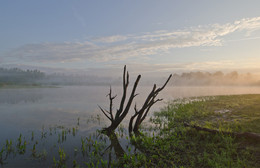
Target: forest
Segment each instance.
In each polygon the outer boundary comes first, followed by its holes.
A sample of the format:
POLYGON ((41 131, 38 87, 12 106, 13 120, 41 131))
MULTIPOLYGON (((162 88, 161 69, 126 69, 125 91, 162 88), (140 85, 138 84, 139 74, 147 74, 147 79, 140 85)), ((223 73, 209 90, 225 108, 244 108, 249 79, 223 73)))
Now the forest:
MULTIPOLYGON (((121 78, 117 77, 111 78, 85 74, 84 75, 74 74, 57 73, 47 74, 41 71, 36 69, 32 70, 24 70, 17 68, 9 68, 11 69, 4 68, 0 68, 0 85, 31 85, 35 84, 40 85, 85 85, 89 86, 96 85, 102 86, 115 85, 121 85, 121 78)), ((173 72, 173 79, 169 83, 170 86, 233 86, 237 85, 242 86, 260 86, 260 79, 257 75, 250 73, 239 73, 235 71, 225 73, 221 71, 213 72, 205 72, 197 71, 195 72, 185 72, 178 74, 173 72)), ((139 85, 146 85, 148 86, 152 84, 152 81, 161 81, 160 77, 156 76, 148 78, 142 83, 139 85)))
POLYGON ((24 70, 17 68, 6 69, 4 68, 0 68, 0 85, 9 85, 16 84, 14 85, 25 84, 34 84, 38 83, 39 80, 44 78, 45 76, 46 75, 42 72, 38 70, 24 70))

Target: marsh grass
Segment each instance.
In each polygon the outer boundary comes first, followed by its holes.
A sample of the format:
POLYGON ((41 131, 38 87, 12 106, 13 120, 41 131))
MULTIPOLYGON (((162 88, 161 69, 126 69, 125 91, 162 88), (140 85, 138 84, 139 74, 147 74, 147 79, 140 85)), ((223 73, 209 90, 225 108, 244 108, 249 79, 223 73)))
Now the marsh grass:
POLYGON ((155 114, 155 116, 150 120, 157 124, 160 130, 160 134, 153 139, 153 143, 146 148, 153 157, 161 159, 160 153, 173 162, 172 164, 162 160, 165 166, 170 166, 177 165, 187 167, 259 167, 260 165, 259 161, 260 142, 243 138, 236 138, 229 135, 218 134, 214 134, 196 130, 192 128, 183 127, 184 122, 194 125, 221 131, 238 132, 252 132, 259 133, 260 103, 260 95, 237 95, 235 96, 219 96, 207 98, 196 98, 196 100, 187 100, 170 102, 168 106, 161 111, 155 114), (228 111, 224 113, 218 113, 218 111, 224 110, 228 108, 228 111), (165 125, 162 123, 168 123, 165 125))

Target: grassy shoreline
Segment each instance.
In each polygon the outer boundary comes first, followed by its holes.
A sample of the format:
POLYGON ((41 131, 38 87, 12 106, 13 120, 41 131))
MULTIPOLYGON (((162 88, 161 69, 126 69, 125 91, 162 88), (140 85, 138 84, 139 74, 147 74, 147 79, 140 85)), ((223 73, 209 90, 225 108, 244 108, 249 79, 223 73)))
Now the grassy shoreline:
MULTIPOLYGON (((192 128, 186 127, 183 124, 184 122, 189 124, 220 131, 241 132, 250 132, 259 133, 260 122, 260 95, 235 95, 231 96, 225 96, 203 97, 194 99, 178 100, 170 103, 162 111, 155 113, 155 117, 150 120, 158 125, 159 135, 152 138, 148 146, 145 142, 142 146, 146 146, 147 153, 150 153, 151 158, 158 158, 151 162, 158 162, 160 167, 246 167, 260 167, 260 144, 259 140, 233 137, 229 135, 220 134, 214 134, 203 131, 199 131, 192 128), (161 159, 163 155, 166 159, 161 159)), ((144 136, 144 140, 149 138, 144 136)))

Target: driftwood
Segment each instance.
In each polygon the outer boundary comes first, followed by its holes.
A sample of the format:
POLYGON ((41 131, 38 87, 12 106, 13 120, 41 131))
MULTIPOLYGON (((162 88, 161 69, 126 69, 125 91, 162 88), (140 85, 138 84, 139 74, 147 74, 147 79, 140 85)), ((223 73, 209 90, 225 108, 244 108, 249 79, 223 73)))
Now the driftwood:
POLYGON ((233 132, 221 131, 207 128, 199 127, 201 126, 191 125, 187 123, 184 123, 185 128, 186 127, 190 127, 200 131, 204 131, 215 134, 220 133, 226 135, 230 135, 236 137, 241 137, 248 138, 256 140, 259 140, 260 143, 260 134, 253 133, 249 132, 237 133, 239 132, 233 132))

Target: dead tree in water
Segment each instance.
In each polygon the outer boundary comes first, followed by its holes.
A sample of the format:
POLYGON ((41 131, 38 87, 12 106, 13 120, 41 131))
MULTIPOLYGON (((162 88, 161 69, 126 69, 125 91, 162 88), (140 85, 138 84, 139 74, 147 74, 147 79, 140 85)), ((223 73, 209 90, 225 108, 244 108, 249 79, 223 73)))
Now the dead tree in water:
MULTIPOLYGON (((110 86, 110 91, 108 95, 110 102, 110 106, 109 111, 104 109, 99 106, 99 107, 103 113, 111 122, 110 126, 106 128, 103 129, 103 131, 108 132, 106 133, 113 132, 126 116, 129 111, 134 98, 135 96, 136 98, 137 94, 135 94, 136 89, 138 85, 141 75, 138 75, 133 87, 132 90, 131 94, 125 107, 125 102, 127 91, 127 90, 129 83, 129 74, 127 70, 126 72, 126 66, 124 66, 123 79, 123 93, 120 104, 119 109, 118 108, 114 117, 113 112, 113 100, 114 100, 116 96, 112 96, 112 90, 110 86)), ((155 99, 159 92, 164 89, 164 88, 169 81, 172 76, 173 75, 170 75, 164 85, 160 88, 156 89, 156 85, 155 84, 152 90, 148 96, 143 106, 140 110, 137 110, 137 108, 135 105, 135 113, 131 118, 129 122, 129 131, 130 135, 134 130, 134 133, 138 133, 138 130, 140 125, 143 121, 147 115, 152 105, 159 101, 163 100, 161 99, 155 99), (132 128, 132 126, 133 122, 136 117, 134 128, 132 128)))
POLYGON ((156 84, 154 84, 152 91, 151 91, 142 107, 138 110, 137 109, 136 104, 134 108, 135 112, 135 113, 131 118, 129 122, 129 128, 128 126, 129 132, 130 136, 132 132, 132 131, 136 134, 138 134, 139 128, 141 124, 146 117, 152 105, 159 101, 161 101, 164 99, 156 99, 156 97, 160 91, 162 91, 169 81, 172 76, 173 75, 170 75, 164 85, 161 88, 157 88, 156 90, 156 84), (135 123, 133 128, 133 122, 135 118, 136 118, 135 123))
POLYGON ((111 122, 110 126, 106 128, 103 129, 103 131, 110 132, 114 131, 126 116, 129 111, 130 108, 133 100, 135 96, 138 96, 135 93, 137 86, 141 77, 139 74, 134 84, 131 94, 125 107, 124 108, 127 91, 127 90, 129 83, 129 74, 127 70, 126 72, 126 66, 124 66, 123 79, 123 93, 120 104, 119 109, 118 108, 114 117, 113 112, 113 99, 117 96, 112 96, 112 90, 110 86, 110 91, 108 95, 106 96, 109 96, 110 104, 110 110, 105 110, 99 106, 99 107, 103 113, 111 122))

